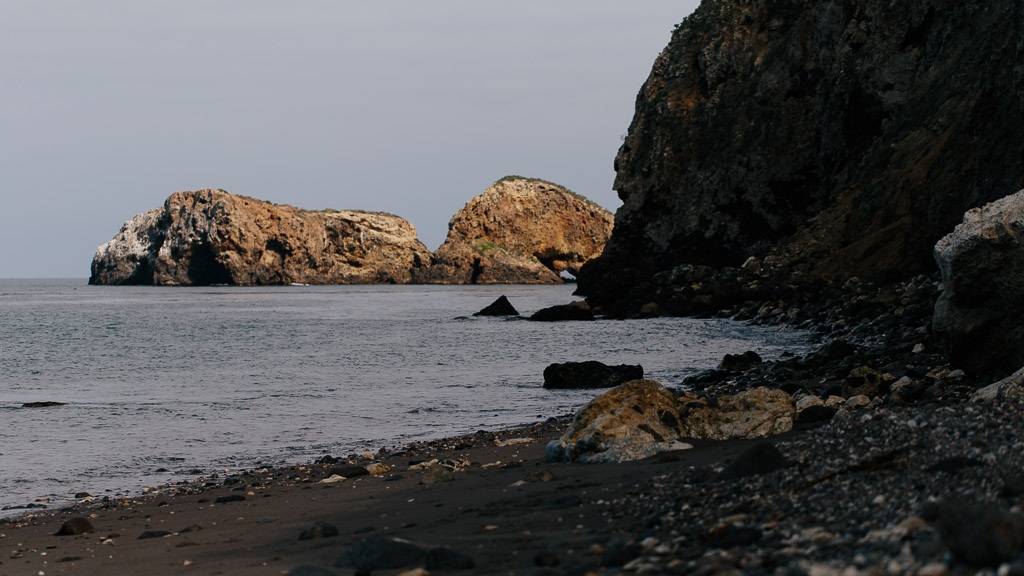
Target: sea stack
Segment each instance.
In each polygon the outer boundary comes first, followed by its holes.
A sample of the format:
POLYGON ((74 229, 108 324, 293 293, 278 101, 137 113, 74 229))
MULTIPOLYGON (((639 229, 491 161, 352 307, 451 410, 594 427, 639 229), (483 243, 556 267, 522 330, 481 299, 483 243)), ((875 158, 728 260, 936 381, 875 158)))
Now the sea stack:
POLYGON ((562 283, 561 272, 575 276, 583 264, 601 253, 612 229, 614 217, 607 210, 559 185, 539 179, 507 176, 470 201, 452 217, 445 242, 436 250, 430 269, 418 268, 414 274, 416 282, 465 284, 562 283))
POLYGON ((414 270, 430 262, 430 252, 417 238, 414 225, 403 219, 387 213, 341 210, 309 211, 231 194, 222 190, 207 189, 171 194, 162 207, 139 215, 128 221, 111 241, 99 247, 92 263, 90 284, 200 285, 348 284, 408 283, 414 270))

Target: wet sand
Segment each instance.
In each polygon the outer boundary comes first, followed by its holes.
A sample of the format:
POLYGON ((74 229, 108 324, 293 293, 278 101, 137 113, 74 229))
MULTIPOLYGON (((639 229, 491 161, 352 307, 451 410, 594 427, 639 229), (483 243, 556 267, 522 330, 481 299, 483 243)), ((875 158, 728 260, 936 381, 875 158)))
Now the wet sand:
MULTIPOLYGON (((476 567, 461 574, 542 574, 545 566, 597 565, 624 524, 636 525, 610 503, 620 498, 644 498, 640 488, 656 474, 723 461, 749 446, 749 442, 698 443, 694 449, 626 464, 572 464, 544 462, 544 446, 561 432, 562 424, 546 423, 525 428, 421 444, 402 451, 350 460, 363 466, 371 462, 386 464, 388 472, 327 483, 321 482, 346 461, 240 472, 167 487, 139 497, 82 503, 66 509, 38 512, 0 521, 0 575, 52 574, 359 574, 353 567, 334 567, 349 544, 375 536, 407 539, 425 549, 446 546, 472 559, 476 567), (65 521, 75 517, 90 518, 92 533, 55 536, 65 521), (306 540, 299 537, 318 521, 337 529, 338 535, 323 537, 324 524, 306 540), (410 466, 434 459, 449 466, 409 471, 410 466)), ((399 574, 425 565, 422 559, 397 568, 372 570, 372 574, 399 574)))

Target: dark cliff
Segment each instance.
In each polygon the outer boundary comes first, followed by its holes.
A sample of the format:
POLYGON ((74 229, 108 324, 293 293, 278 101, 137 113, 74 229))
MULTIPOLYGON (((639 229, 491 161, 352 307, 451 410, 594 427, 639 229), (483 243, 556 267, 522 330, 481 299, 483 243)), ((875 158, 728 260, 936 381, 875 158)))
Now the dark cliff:
POLYGON ((593 302, 629 315, 643 301, 658 300, 656 276, 686 263, 731 268, 754 256, 772 267, 816 279, 855 276, 892 279, 935 269, 931 247, 959 221, 966 209, 1017 191, 1024 183, 1024 68, 1019 64, 1024 48, 1024 5, 1012 0, 986 2, 939 0, 896 2, 878 0, 706 0, 676 31, 638 94, 634 118, 615 162, 615 186, 623 203, 605 253, 580 271, 580 290, 593 302))

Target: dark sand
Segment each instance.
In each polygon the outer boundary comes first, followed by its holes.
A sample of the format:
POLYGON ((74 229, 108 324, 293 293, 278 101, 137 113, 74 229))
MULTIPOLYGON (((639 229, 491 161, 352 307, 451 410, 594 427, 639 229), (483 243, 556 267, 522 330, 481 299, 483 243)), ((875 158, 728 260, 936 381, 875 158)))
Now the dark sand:
MULTIPOLYGON (((694 449, 627 464, 555 464, 544 462, 545 444, 558 435, 561 425, 548 424, 431 443, 374 459, 391 467, 384 475, 359 477, 332 484, 319 483, 335 465, 318 464, 240 473, 166 488, 144 496, 75 505, 67 509, 38 512, 0 522, 0 575, 108 574, 285 574, 299 566, 315 566, 339 574, 354 574, 353 568, 333 568, 337 559, 351 542, 374 536, 401 537, 427 548, 445 545, 472 557, 477 567, 462 574, 530 574, 538 570, 536 558, 557 542, 557 561, 564 567, 576 558, 592 562, 627 520, 608 503, 626 496, 644 498, 637 492, 651 476, 683 467, 717 463, 750 446, 750 442, 699 443, 694 449), (410 463, 431 458, 468 461, 469 465, 452 473, 452 479, 434 482, 421 471, 408 471, 410 463), (77 516, 90 517, 94 533, 69 536, 54 536, 64 521, 77 516), (339 536, 299 540, 302 531, 318 520, 336 526, 339 536), (218 504, 214 500, 226 496, 245 496, 245 500, 218 504), (146 531, 169 531, 167 536, 139 539, 146 531)), ((412 563, 399 569, 375 570, 373 574, 396 574, 418 567, 412 563)))

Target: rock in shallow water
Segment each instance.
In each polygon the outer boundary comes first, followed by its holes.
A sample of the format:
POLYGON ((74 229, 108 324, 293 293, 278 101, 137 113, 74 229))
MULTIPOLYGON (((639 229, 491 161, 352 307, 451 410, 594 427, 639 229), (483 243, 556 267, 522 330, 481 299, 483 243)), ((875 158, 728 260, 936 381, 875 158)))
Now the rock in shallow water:
POLYGON ((544 388, 567 389, 592 388, 608 388, 619 385, 632 380, 642 379, 644 373, 642 365, 625 365, 609 366, 597 361, 554 363, 544 369, 544 388))
POLYGON ((592 311, 585 301, 577 301, 569 304, 552 306, 539 310, 528 318, 532 321, 542 321, 546 322, 559 321, 591 321, 596 319, 592 311))
POLYGON ((479 311, 473 314, 473 316, 518 316, 519 313, 504 294, 492 303, 479 311))

